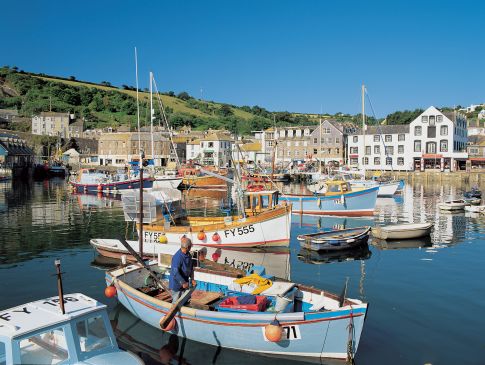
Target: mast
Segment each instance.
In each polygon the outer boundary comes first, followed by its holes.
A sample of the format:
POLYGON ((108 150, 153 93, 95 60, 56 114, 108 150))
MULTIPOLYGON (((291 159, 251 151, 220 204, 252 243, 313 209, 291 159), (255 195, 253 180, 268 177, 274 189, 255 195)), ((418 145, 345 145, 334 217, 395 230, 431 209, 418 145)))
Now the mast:
POLYGON ((144 155, 141 147, 140 124, 139 101, 138 75, 137 50, 135 46, 135 57, 136 79, 136 87, 137 109, 138 136, 139 146, 139 150, 140 160, 139 167, 140 173, 139 177, 140 193, 139 200, 140 198, 140 205, 139 228, 139 254, 143 259, 143 161, 144 155))
POLYGON ((361 161, 362 169, 364 173, 364 180, 365 178, 365 167, 364 163, 365 153, 365 134, 366 130, 365 111, 365 86, 366 85, 362 84, 362 126, 363 136, 362 157, 361 161))
MULTIPOLYGON (((319 156, 321 156, 321 148, 322 130, 322 124, 321 115, 320 113, 319 126, 319 153, 316 155, 319 156)), ((319 166, 319 174, 321 178, 321 172, 322 174, 321 167, 321 162, 319 158, 317 156, 317 159, 319 166)))
POLYGON ((152 88, 153 78, 153 74, 154 73, 150 72, 150 124, 151 144, 151 155, 153 162, 153 168, 155 165, 154 142, 153 129, 154 114, 153 103, 153 92, 152 88))

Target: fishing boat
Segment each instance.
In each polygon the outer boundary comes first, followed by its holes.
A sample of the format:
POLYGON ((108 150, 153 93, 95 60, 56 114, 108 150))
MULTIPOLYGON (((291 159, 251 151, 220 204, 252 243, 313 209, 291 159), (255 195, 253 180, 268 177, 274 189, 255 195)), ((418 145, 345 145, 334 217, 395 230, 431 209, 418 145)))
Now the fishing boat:
POLYGON ((105 305, 85 295, 77 293, 63 295, 61 284, 60 295, 28 303, 0 311, 0 364, 81 364, 104 365, 110 363, 115 363, 119 365, 140 365, 144 364, 140 358, 132 353, 119 349, 116 338, 112 330, 105 305))
POLYGON ((270 181, 277 182, 289 182, 290 180, 290 173, 285 170, 276 170, 272 173, 267 171, 265 171, 261 173, 257 173, 253 174, 253 177, 260 180, 261 181, 266 182, 270 181))
POLYGON ((395 240, 412 239, 429 236, 434 225, 433 223, 405 223, 403 224, 399 224, 383 226, 377 226, 372 228, 372 233, 373 237, 384 240, 395 240))
MULTIPOLYGON (((115 193, 121 190, 132 189, 140 188, 140 180, 137 176, 131 175, 123 171, 118 172, 113 175, 93 169, 81 169, 75 179, 71 180, 70 183, 76 192, 106 192, 115 193)), ((144 188, 149 188, 153 186, 154 178, 148 177, 143 179, 143 184, 144 188)))
MULTIPOLYGON (((401 181, 394 181, 382 182, 371 180, 365 180, 355 179, 349 174, 344 174, 338 177, 342 180, 349 182, 353 190, 357 190, 365 188, 377 187, 379 188, 377 196, 380 197, 388 197, 392 196, 396 194, 401 184, 401 181)), ((322 180, 317 182, 312 182, 308 184, 307 188, 314 193, 320 194, 321 193, 325 193, 326 189, 325 182, 324 184, 322 180)))
POLYGON ((162 174, 155 174, 154 177, 153 187, 156 188, 167 188, 176 189, 180 186, 182 182, 182 178, 174 175, 162 174))
MULTIPOLYGON (((144 214, 143 236, 144 242, 167 242, 178 245, 183 237, 189 237, 195 245, 210 247, 247 247, 266 247, 289 246, 291 223, 291 204, 279 204, 279 194, 277 190, 262 190, 264 191, 245 192, 243 198, 243 206, 239 215, 216 216, 212 217, 190 216, 185 216, 177 218, 165 215, 164 217, 150 217, 144 214)), ((136 221, 133 214, 130 221, 136 221)), ((141 228, 138 223, 137 228, 141 228)))
POLYGON ((297 214, 327 215, 348 216, 372 216, 374 212, 379 187, 375 187, 353 190, 348 182, 340 180, 330 180, 325 182, 325 193, 319 194, 283 194, 281 199, 293 204, 293 212, 297 214))
POLYGON ((361 246, 367 243, 371 226, 367 226, 365 227, 361 227, 319 232, 311 234, 298 235, 297 239, 300 243, 301 247, 309 250, 318 251, 328 251, 343 250, 361 246))
POLYGON ((465 206, 465 211, 477 213, 485 213, 485 205, 473 205, 469 206, 465 206))
POLYGON ((345 359, 354 357, 358 347, 367 311, 367 304, 359 300, 346 298, 346 289, 341 296, 322 290, 300 284, 252 274, 242 278, 228 272, 213 271, 199 268, 195 269, 195 278, 197 285, 190 301, 179 308, 180 300, 175 304, 171 302, 171 296, 163 287, 169 278, 168 267, 159 262, 145 265, 150 272, 143 270, 144 266, 140 264, 134 264, 107 271, 105 277, 107 286, 115 288, 118 301, 136 317, 156 328, 192 340, 213 346, 273 356, 280 356, 304 360, 319 360, 327 358, 345 359), (174 315, 173 319, 166 314, 170 313, 174 315))
POLYGON ((464 200, 451 200, 438 204, 439 209, 447 211, 460 211, 464 210, 464 209, 467 204, 464 200))

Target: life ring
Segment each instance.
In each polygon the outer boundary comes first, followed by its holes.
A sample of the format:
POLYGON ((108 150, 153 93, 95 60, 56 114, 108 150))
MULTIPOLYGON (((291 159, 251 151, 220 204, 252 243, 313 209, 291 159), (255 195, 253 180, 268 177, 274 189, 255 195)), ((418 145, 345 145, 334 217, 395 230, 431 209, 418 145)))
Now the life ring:
POLYGON ((256 184, 251 184, 247 186, 247 191, 252 192, 263 191, 265 189, 263 185, 256 184))

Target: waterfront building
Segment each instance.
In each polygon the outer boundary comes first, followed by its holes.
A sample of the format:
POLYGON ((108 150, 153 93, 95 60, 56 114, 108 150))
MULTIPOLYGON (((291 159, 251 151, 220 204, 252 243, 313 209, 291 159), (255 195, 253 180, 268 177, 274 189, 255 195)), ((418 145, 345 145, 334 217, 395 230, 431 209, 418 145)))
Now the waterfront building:
POLYGON ((74 115, 69 113, 47 112, 41 112, 40 115, 34 115, 32 118, 32 134, 39 135, 43 135, 54 136, 64 138, 70 138, 69 130, 69 126, 70 122, 74 119, 74 115))
POLYGON ((485 134, 481 135, 473 135, 468 137, 467 151, 468 155, 467 169, 485 169, 485 134))
POLYGON ((25 141, 16 135, 5 133, 0 133, 0 166, 3 168, 30 167, 32 165, 34 158, 34 153, 31 148, 28 147, 25 141))
POLYGON ((186 143, 186 159, 187 161, 192 160, 192 161, 197 160, 199 160, 200 156, 200 150, 201 142, 199 139, 195 139, 190 141, 186 143))
POLYGON ((214 132, 209 134, 200 140, 199 155, 200 153, 200 164, 208 166, 215 166, 222 167, 231 166, 231 158, 233 139, 227 133, 219 132, 214 132))
POLYGON ((151 133, 147 132, 116 132, 114 133, 105 133, 101 135, 98 141, 99 161, 99 165, 124 167, 129 163, 133 161, 139 161, 139 152, 140 148, 139 139, 141 143, 141 149, 145 152, 145 157, 149 160, 154 160, 154 166, 165 166, 170 156, 170 141, 159 132, 153 132, 153 142, 154 156, 152 156, 152 149, 151 144, 152 140, 151 133))
POLYGON ((261 142, 257 141, 237 141, 233 146, 233 160, 240 163, 255 164, 261 165, 265 160, 266 155, 263 151, 261 142))
POLYGON ((366 126, 365 141, 361 128, 348 137, 348 153, 350 165, 363 167, 367 170, 400 171, 427 170, 432 169, 453 171, 465 168, 467 156, 466 151, 467 137, 468 139, 466 118, 464 114, 456 112, 442 112, 432 106, 427 109, 408 125, 388 125, 366 126))

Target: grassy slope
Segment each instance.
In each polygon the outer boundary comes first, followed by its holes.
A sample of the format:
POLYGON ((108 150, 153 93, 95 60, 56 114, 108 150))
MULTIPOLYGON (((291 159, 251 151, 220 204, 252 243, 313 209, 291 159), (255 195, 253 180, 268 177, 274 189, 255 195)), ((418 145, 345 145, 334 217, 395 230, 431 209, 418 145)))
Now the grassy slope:
MULTIPOLYGON (((172 108, 175 113, 181 113, 188 114, 203 118, 209 118, 213 116, 200 110, 188 107, 184 101, 172 96, 165 95, 161 95, 162 103, 166 106, 172 108)), ((100 85, 96 85, 85 83, 81 81, 77 81, 65 80, 53 78, 37 76, 34 76, 50 82, 58 82, 76 86, 81 86, 106 90, 116 91, 128 94, 136 98, 136 91, 119 89, 115 87, 111 87, 100 85)), ((231 108, 235 116, 248 120, 255 116, 252 114, 236 108, 231 108)), ((149 99, 149 93, 140 91, 139 96, 140 100, 149 99)), ((220 104, 216 103, 206 102, 210 105, 220 108, 220 104)), ((156 98, 153 103, 157 103, 156 98)))

